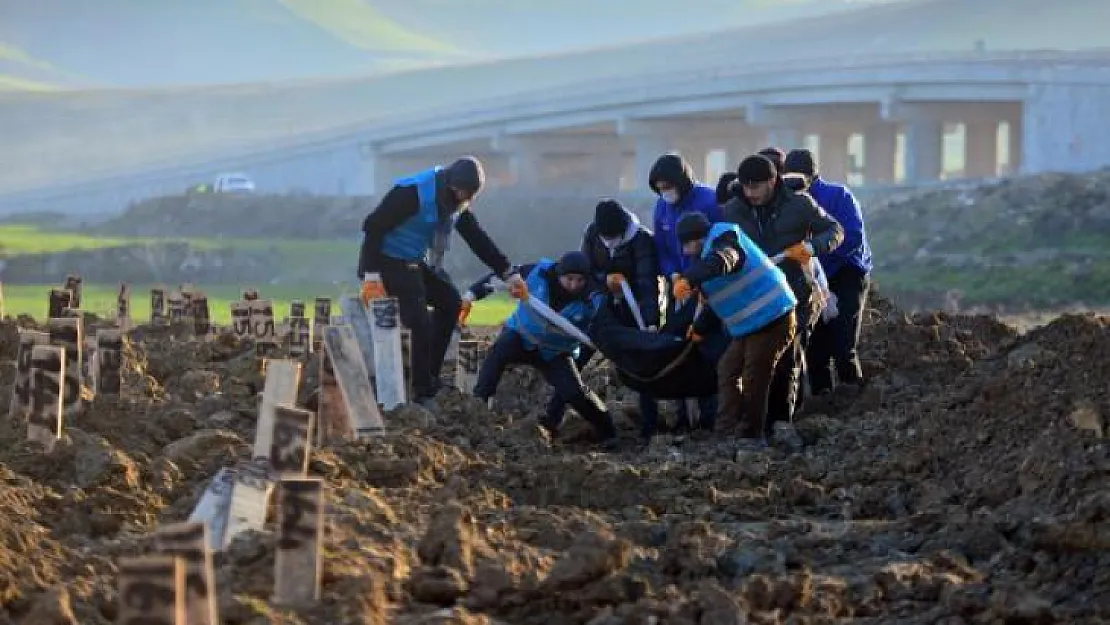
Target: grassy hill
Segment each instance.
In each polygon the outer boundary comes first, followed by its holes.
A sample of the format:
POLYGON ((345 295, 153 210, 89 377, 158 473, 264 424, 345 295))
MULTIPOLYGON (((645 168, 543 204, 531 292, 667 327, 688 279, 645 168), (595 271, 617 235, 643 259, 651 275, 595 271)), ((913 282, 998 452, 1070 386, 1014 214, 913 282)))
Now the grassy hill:
MULTIPOLYGON (((27 55, 83 77, 112 54, 135 62, 110 65, 115 72, 158 71, 182 74, 189 63, 206 63, 214 82, 222 72, 245 72, 266 57, 267 67, 288 62, 290 73, 327 60, 336 71, 385 56, 362 48, 370 41, 381 41, 393 62, 414 61, 417 49, 428 58, 473 58, 474 51, 495 55, 498 43, 538 30, 535 47, 561 40, 563 33, 594 33, 592 42, 614 44, 585 51, 459 64, 366 77, 192 88, 11 94, 0 98, 0 135, 6 139, 0 158, 0 192, 143 166, 153 161, 212 157, 243 146, 418 109, 439 107, 594 78, 669 71, 705 64, 757 64, 780 60, 806 61, 844 54, 873 55, 921 51, 970 50, 980 41, 989 49, 1064 49, 1110 47, 1110 3, 1100 0, 1065 0, 1049 5, 1032 0, 976 0, 974 13, 963 0, 909 0, 875 5, 863 10, 803 18, 797 13, 842 8, 853 3, 799 0, 759 13, 766 0, 698 0, 697 9, 676 12, 674 3, 658 0, 566 1, 557 12, 536 0, 409 0, 340 1, 200 0, 173 7, 180 38, 130 34, 91 55, 86 52, 87 64, 77 67, 12 37, 20 20, 0 19, 0 38, 27 55), (614 43, 646 36, 648 25, 673 22, 671 33, 679 34, 693 18, 718 31, 627 45, 614 43), (794 14, 788 24, 735 27, 746 20, 794 14), (137 41, 161 45, 170 58, 143 54, 137 41), (241 41, 232 65, 218 63, 237 35, 241 41), (258 22, 258 29, 242 25, 247 17, 258 22), (172 52, 188 48, 188 61, 172 52)), ((52 38, 59 50, 66 50, 68 33, 60 25, 62 36, 52 38)), ((97 7, 135 6, 123 0, 106 0, 97 7)), ((11 5, 32 13, 32 0, 15 0, 11 5)), ((159 8, 159 24, 168 15, 159 8)))

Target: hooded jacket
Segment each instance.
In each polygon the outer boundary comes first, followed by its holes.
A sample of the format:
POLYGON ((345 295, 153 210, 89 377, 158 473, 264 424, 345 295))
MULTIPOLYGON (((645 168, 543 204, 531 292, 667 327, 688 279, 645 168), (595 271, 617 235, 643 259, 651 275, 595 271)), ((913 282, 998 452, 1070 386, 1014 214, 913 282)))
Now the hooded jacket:
POLYGON ((645 326, 658 326, 660 320, 657 251, 650 231, 642 225, 636 215, 625 209, 628 219, 628 225, 616 245, 610 249, 598 234, 596 225, 592 223, 585 229, 581 249, 589 259, 594 280, 599 284, 604 284, 608 274, 619 273, 627 280, 640 309, 645 326))
POLYGON ((818 257, 827 275, 831 277, 845 266, 852 266, 858 269, 861 273, 868 274, 872 268, 871 251, 867 240, 861 207, 852 192, 844 185, 828 182, 815 175, 808 189, 809 193, 819 205, 841 224, 844 230, 844 239, 842 244, 827 254, 822 254, 818 257))
POLYGON ((660 157, 653 166, 649 175, 649 186, 653 192, 658 193, 658 183, 663 180, 674 186, 679 194, 678 202, 672 205, 660 197, 655 206, 653 217, 654 239, 658 256, 659 271, 666 277, 684 271, 689 265, 689 259, 683 256, 676 231, 677 221, 687 212, 701 212, 714 224, 722 219, 721 209, 718 205, 715 189, 696 181, 691 167, 678 154, 668 154, 660 157))

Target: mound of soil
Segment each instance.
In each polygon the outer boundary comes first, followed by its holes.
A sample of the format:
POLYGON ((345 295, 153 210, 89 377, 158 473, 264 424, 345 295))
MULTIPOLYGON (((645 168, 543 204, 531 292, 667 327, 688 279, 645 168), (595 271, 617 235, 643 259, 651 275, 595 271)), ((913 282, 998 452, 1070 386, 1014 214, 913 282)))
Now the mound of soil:
MULTIPOLYGON (((550 392, 532 371, 512 371, 503 382, 493 410, 464 394, 449 392, 435 414, 408 406, 387 415, 387 436, 314 451, 310 470, 330 485, 322 601, 300 611, 273 607, 273 518, 262 532, 242 533, 216 560, 219 603, 226 624, 299 623, 702 625, 839 622, 857 618, 874 623, 1081 623, 1110 619, 1110 498, 1104 485, 1110 465, 1104 418, 1110 414, 1110 319, 1071 315, 1024 336, 989 317, 905 314, 877 297, 867 312, 862 354, 872 381, 858 397, 808 409, 795 423, 800 447, 780 443, 765 452, 738 454, 726 435, 686 439, 663 434, 647 449, 633 446, 638 428, 629 414, 616 419, 628 446, 616 453, 599 453, 589 427, 574 417, 554 441, 536 423, 550 392)), ((206 344, 175 339, 162 330, 142 326, 127 337, 123 396, 98 399, 48 457, 25 439, 25 425, 7 422, 0 430, 0 623, 112 623, 117 611, 116 559, 142 552, 144 536, 161 524, 183 521, 218 468, 248 459, 263 380, 251 346, 226 335, 206 344)), ((13 322, 0 325, 3 397, 10 395, 16 342, 13 322)), ((632 396, 613 387, 604 363, 586 374, 616 410, 632 396)), ((317 373, 309 363, 301 398, 306 400, 317 373)))

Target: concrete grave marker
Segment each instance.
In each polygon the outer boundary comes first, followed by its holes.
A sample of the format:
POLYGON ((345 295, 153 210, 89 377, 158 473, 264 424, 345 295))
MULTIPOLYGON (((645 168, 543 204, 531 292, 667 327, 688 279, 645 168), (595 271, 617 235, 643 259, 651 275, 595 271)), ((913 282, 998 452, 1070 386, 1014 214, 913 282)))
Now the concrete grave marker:
POLYGON ((401 345, 401 332, 398 299, 386 297, 370 301, 370 309, 373 322, 371 327, 374 347, 375 379, 378 400, 387 411, 405 403, 405 384, 401 345))
POLYGON ((321 549, 323 541, 324 517, 326 502, 326 488, 321 478, 299 478, 295 479, 283 479, 279 484, 279 510, 278 535, 275 560, 275 578, 273 602, 279 605, 306 605, 319 601, 322 575, 321 549))
POLYGON ((62 435, 64 409, 63 404, 66 383, 65 370, 67 358, 63 347, 51 345, 35 345, 32 350, 31 359, 31 406, 28 418, 27 439, 42 443, 48 452, 52 451, 56 442, 62 435))
POLYGON ((352 328, 347 325, 326 327, 324 341, 343 399, 345 409, 358 437, 384 434, 385 429, 361 354, 352 328))
POLYGON ((120 557, 119 562, 119 601, 117 621, 120 625, 192 625, 187 617, 186 604, 186 563, 181 557, 167 555, 153 555, 136 557, 120 557))
POLYGON ((215 579, 212 554, 207 537, 207 526, 203 523, 177 523, 157 528, 153 536, 153 547, 157 554, 180 557, 185 563, 185 601, 187 621, 190 625, 216 625, 220 623, 215 585, 215 579))

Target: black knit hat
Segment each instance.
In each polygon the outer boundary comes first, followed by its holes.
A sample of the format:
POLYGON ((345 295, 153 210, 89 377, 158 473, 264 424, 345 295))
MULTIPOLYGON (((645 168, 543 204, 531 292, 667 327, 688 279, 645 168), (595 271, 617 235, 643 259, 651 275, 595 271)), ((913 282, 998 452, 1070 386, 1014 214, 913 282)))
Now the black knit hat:
POLYGON ((690 212, 683 215, 679 220, 676 226, 676 233, 680 242, 684 244, 694 240, 706 238, 710 232, 711 225, 707 217, 702 212, 690 212))
POLYGON ((771 146, 759 151, 758 154, 767 157, 775 165, 776 169, 780 175, 785 172, 785 162, 786 154, 780 147, 771 146))
POLYGON ((719 177, 716 189, 716 200, 718 204, 725 204, 732 196, 732 191, 731 186, 736 180, 738 176, 735 172, 726 172, 719 177))
POLYGON ((785 171, 791 173, 799 173, 811 178, 815 177, 818 172, 818 164, 815 156, 809 149, 794 149, 786 156, 785 163, 785 171))
POLYGON ((605 199, 597 204, 595 210, 594 225, 598 235, 607 238, 615 238, 623 235, 628 228, 630 221, 629 214, 618 201, 611 199, 605 199))
POLYGON ((588 257, 580 251, 570 251, 562 255, 557 264, 557 273, 560 275, 574 274, 589 275, 590 271, 590 263, 588 257))
POLYGON ((477 158, 469 156, 458 159, 445 169, 446 176, 445 180, 447 184, 461 191, 475 195, 483 188, 485 177, 483 167, 477 158))
POLYGON ((745 185, 768 181, 775 179, 778 174, 778 172, 773 162, 765 156, 759 155, 753 155, 748 157, 741 162, 737 171, 739 183, 745 185))

